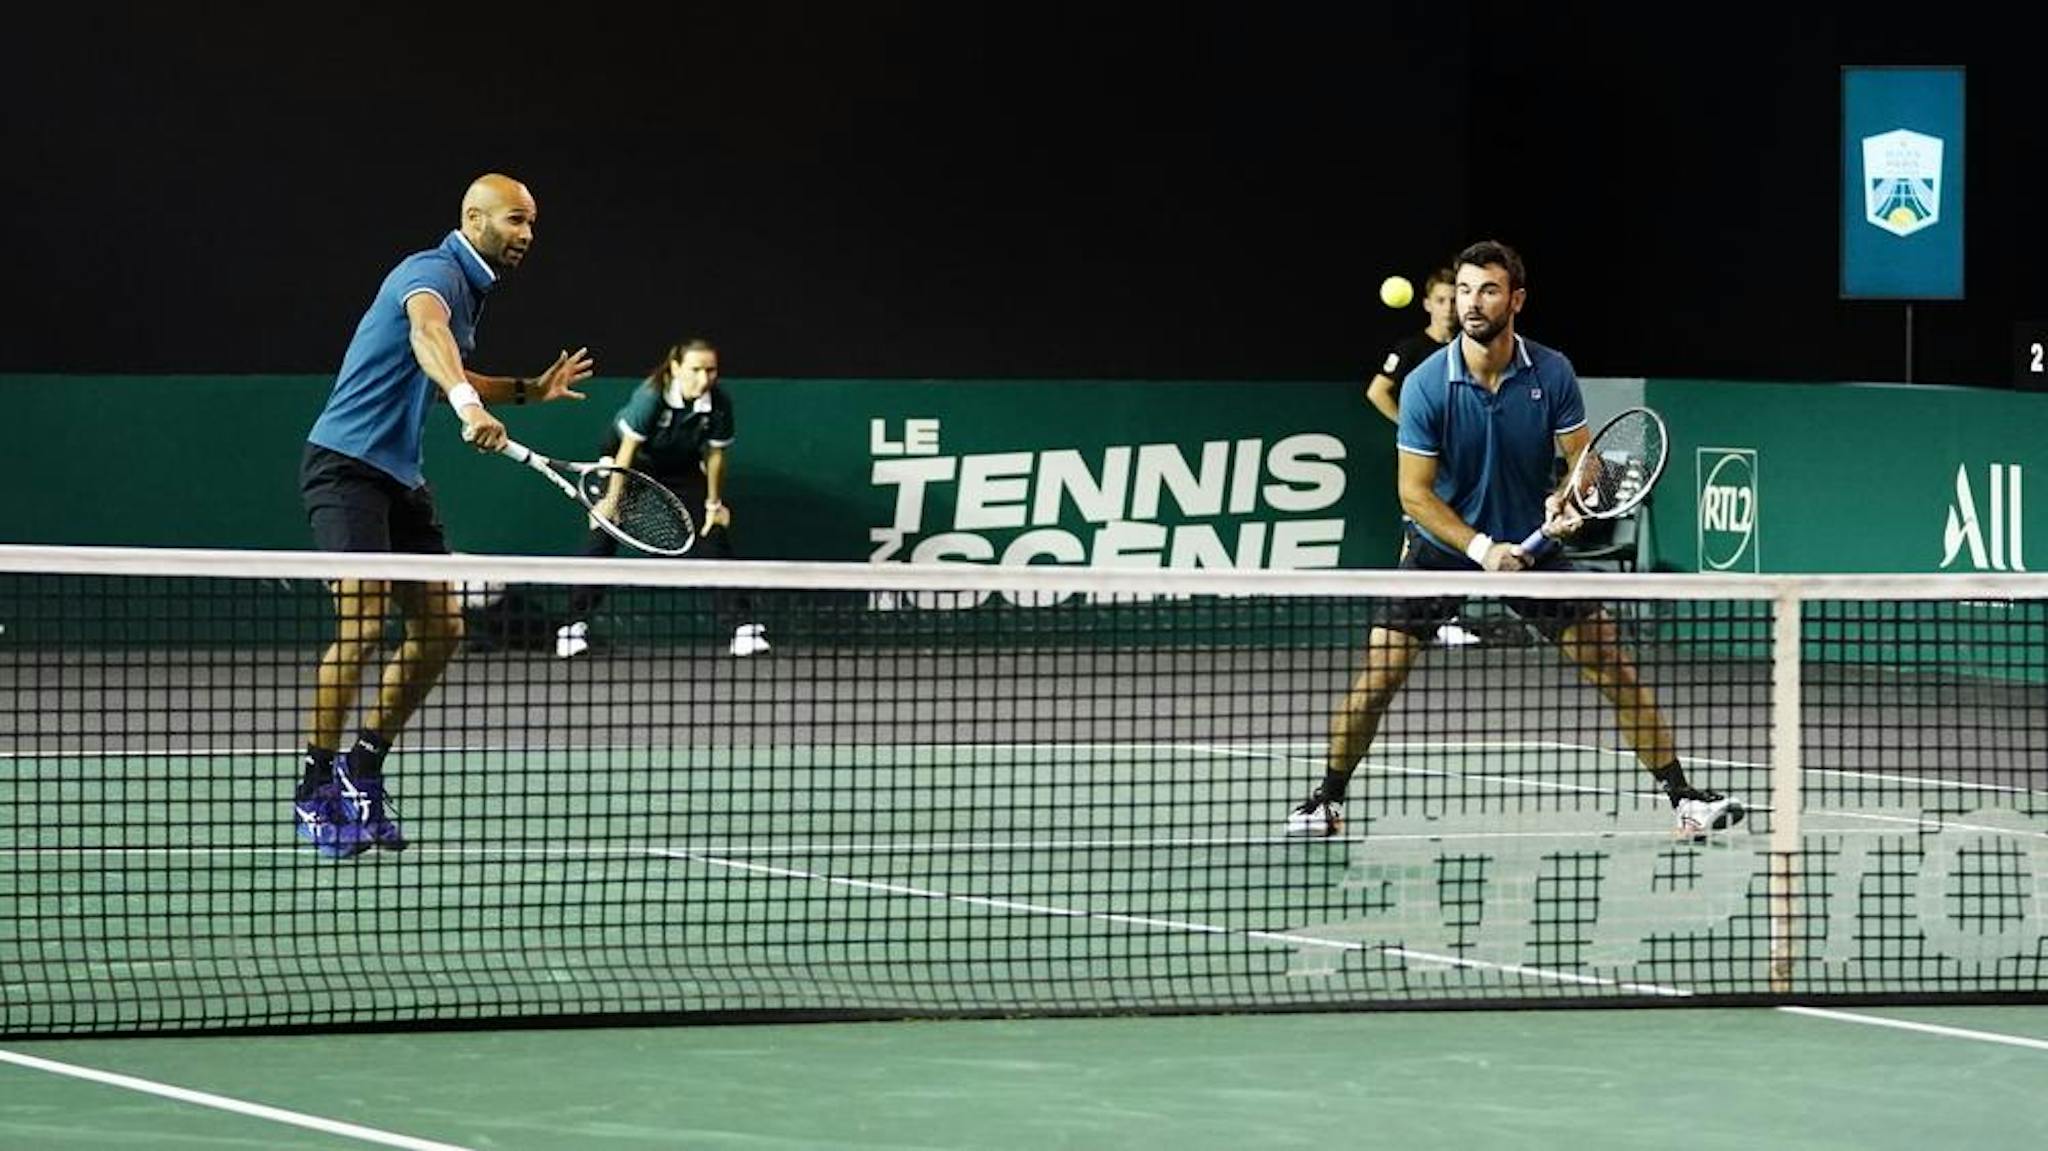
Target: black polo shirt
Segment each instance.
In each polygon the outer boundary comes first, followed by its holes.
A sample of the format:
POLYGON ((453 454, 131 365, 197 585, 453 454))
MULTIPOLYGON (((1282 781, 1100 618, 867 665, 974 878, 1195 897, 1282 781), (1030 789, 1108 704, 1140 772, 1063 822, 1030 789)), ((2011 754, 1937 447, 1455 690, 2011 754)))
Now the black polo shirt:
POLYGON ((1395 382, 1394 395, 1398 398, 1401 386, 1412 369, 1444 345, 1435 340, 1424 331, 1412 333, 1402 338, 1389 353, 1381 365, 1379 374, 1384 374, 1395 382))
POLYGON ((736 437, 732 402, 723 389, 715 385, 694 400, 672 405, 670 399, 682 400, 681 395, 670 396, 645 386, 636 388, 628 402, 620 409, 607 436, 606 453, 614 456, 624 439, 638 441, 633 467, 659 477, 685 477, 701 474, 703 458, 710 447, 725 448, 736 437))

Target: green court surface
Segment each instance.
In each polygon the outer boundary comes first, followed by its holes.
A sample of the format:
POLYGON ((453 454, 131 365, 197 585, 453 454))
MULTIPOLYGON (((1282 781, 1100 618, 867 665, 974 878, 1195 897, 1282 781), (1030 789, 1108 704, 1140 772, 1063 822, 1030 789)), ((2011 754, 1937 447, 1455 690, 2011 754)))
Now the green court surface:
POLYGON ((835 1024, 607 1030, 21 1042, 0 1049, 0 1148, 409 1148, 419 1151, 626 1151, 647 1148, 1036 1148, 1443 1147, 1789 1149, 2043 1148, 2048 1137, 2048 1008, 1861 1009, 1819 1016, 1771 1009, 1403 1013, 835 1024), (77 1078, 81 1068, 133 1078, 116 1084, 77 1078), (148 1085, 209 1094, 176 1099, 144 1092, 148 1085))
MULTIPOLYGON (((1370 833, 1326 841, 1285 838, 1275 825, 1316 761, 1314 744, 1242 742, 880 747, 447 749, 418 752, 397 784, 416 845, 403 855, 323 862, 292 840, 277 793, 290 753, 15 759, 8 782, 14 805, 64 817, 1 829, 0 1006, 14 1031, 107 1031, 584 1014, 826 1011, 883 1014, 1191 1008, 1773 992, 1772 945, 1786 930, 1771 908, 1769 812, 1706 845, 1673 841, 1664 799, 1625 787, 1634 769, 1615 752, 1569 744, 1388 742, 1364 765, 1371 796, 1354 814, 1370 833), (157 809, 234 814, 215 822, 137 823, 123 813, 157 809), (801 802, 759 780, 802 779, 801 802)), ((1808 810, 1793 991, 2027 991, 2042 987, 2048 815, 2026 790, 1896 776, 1856 807, 1808 810)), ((1754 801, 1769 801, 1768 774, 1752 763, 1697 764, 1754 801)))

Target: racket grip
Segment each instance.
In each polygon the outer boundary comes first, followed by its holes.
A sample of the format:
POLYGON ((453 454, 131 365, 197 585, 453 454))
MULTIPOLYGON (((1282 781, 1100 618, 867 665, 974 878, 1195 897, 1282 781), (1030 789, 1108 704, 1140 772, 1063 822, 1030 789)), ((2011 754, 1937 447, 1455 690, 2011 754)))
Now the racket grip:
POLYGON ((1540 558, 1556 550, 1560 545, 1560 541, 1547 535, 1539 528, 1518 545, 1524 554, 1534 558, 1540 558))
POLYGON ((528 462, 532 455, 531 450, 516 441, 508 438, 498 451, 516 461, 522 463, 528 462))

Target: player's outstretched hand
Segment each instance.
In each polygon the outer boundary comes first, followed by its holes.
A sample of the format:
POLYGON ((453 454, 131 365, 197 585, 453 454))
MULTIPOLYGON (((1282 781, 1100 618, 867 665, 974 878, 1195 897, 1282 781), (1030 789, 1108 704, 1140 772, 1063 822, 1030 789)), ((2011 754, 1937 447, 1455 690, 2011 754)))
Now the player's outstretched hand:
POLYGON ((577 349, 573 354, 565 350, 559 353, 557 359, 536 380, 539 402, 547 402, 560 399, 586 399, 585 393, 574 390, 574 386, 590 378, 594 371, 594 363, 586 347, 577 349))

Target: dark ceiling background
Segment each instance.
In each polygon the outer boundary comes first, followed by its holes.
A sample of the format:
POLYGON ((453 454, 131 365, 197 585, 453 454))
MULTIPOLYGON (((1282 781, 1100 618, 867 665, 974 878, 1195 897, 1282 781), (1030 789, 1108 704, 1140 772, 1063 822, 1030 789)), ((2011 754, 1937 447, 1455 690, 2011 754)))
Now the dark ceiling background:
POLYGON ((1915 307, 1916 380, 2004 385, 2014 321, 2048 314, 2027 234, 2048 175, 2036 46, 1994 30, 1742 5, 1648 13, 1651 6, 924 4, 680 4, 649 16, 342 5, 291 11, 239 4, 48 14, 12 38, 18 61, 1 79, 6 323, 0 371, 330 373, 383 272, 454 225, 461 190, 479 171, 502 170, 527 181, 541 205, 540 243, 485 319, 477 367, 529 371, 561 345, 590 344, 607 374, 636 374, 678 335, 712 335, 735 375, 1323 379, 1357 378, 1419 313, 1388 313, 1374 291, 1390 271, 1418 277, 1471 238, 1500 237, 1525 252, 1533 290, 1522 330, 1568 352, 1584 374, 1835 380, 1904 379, 1905 306, 1836 299, 1838 68, 1845 63, 1965 63, 1969 70, 1967 301, 1915 307))

